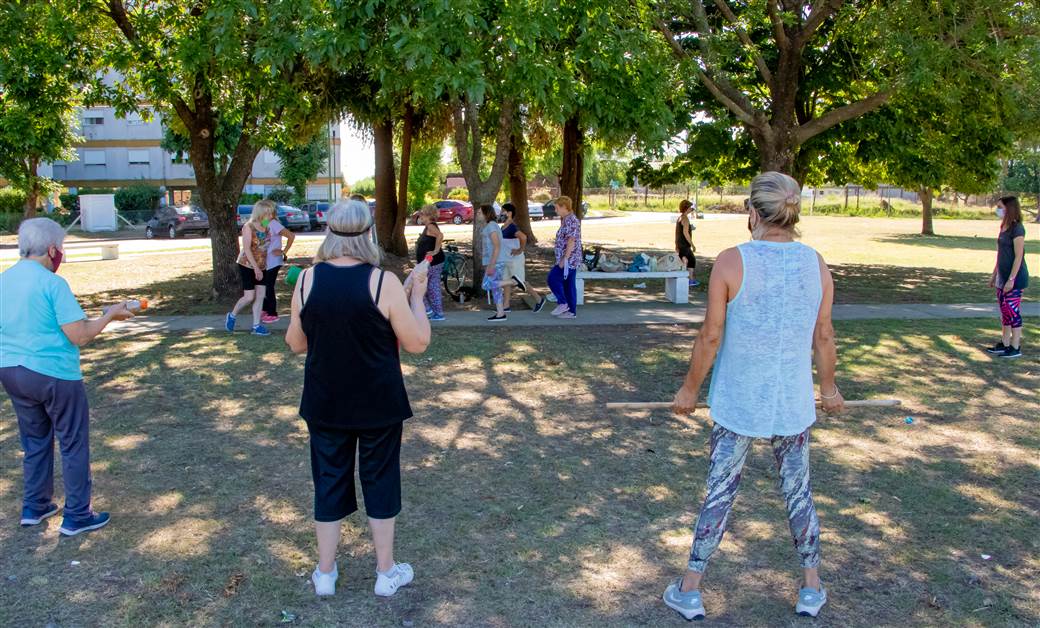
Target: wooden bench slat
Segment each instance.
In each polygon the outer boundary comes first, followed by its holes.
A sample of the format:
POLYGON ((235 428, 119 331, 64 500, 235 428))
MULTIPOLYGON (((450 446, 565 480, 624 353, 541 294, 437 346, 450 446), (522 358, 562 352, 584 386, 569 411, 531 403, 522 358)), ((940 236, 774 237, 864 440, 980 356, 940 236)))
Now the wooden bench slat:
POLYGON ((688 277, 687 271, 667 271, 645 272, 611 272, 589 271, 578 271, 578 277, 584 279, 628 279, 651 278, 671 278, 688 277))

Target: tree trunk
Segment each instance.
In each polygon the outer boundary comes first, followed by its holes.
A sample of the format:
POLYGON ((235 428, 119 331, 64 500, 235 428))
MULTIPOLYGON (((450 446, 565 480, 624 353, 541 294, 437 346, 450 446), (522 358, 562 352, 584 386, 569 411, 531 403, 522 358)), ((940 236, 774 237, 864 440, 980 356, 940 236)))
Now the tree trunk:
POLYGON ((533 233, 528 207, 527 181, 523 154, 524 146, 522 130, 518 124, 512 136, 508 158, 508 176, 510 201, 516 209, 514 221, 519 229, 525 233, 528 239, 528 244, 533 245, 537 243, 537 239, 533 233))
POLYGON ((408 201, 408 183, 413 134, 414 114, 411 104, 406 104, 402 127, 401 148, 401 161, 398 186, 398 201, 399 213, 407 215, 409 206, 408 201))
POLYGON ((563 161, 560 179, 561 194, 570 197, 573 202, 573 208, 578 218, 583 218, 582 206, 583 170, 583 155, 584 147, 583 132, 580 126, 579 115, 575 113, 565 121, 563 139, 563 161))
POLYGON ((24 206, 24 218, 29 219, 36 217, 36 213, 39 195, 39 187, 38 170, 39 158, 31 157, 26 164, 27 181, 31 182, 27 191, 24 206))
POLYGON ((921 200, 922 202, 923 218, 921 235, 934 235, 932 210, 933 190, 929 187, 923 186, 920 191, 921 200))
POLYGON ((375 163, 375 190, 376 212, 375 221, 379 243, 385 252, 403 256, 408 253, 403 233, 395 233, 398 221, 398 206, 395 188, 396 175, 393 157, 393 135, 392 120, 387 116, 373 124, 375 163))

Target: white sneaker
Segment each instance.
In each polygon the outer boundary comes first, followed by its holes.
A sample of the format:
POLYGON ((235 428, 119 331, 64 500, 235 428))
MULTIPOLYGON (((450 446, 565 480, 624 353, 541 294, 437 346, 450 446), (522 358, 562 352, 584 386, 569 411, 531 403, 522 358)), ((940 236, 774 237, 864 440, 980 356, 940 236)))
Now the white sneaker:
POLYGON ((398 589, 411 583, 414 577, 414 573, 412 567, 406 563, 396 563, 393 567, 384 574, 377 572, 377 580, 374 589, 376 596, 388 597, 392 596, 396 593, 398 589))
POLYGON ((329 573, 321 572, 317 566, 312 575, 312 581, 317 596, 330 596, 335 594, 335 587, 338 576, 338 567, 334 565, 333 571, 329 573))
POLYGON ((569 306, 566 304, 561 304, 556 307, 550 314, 554 316, 559 316, 565 312, 569 311, 569 306))

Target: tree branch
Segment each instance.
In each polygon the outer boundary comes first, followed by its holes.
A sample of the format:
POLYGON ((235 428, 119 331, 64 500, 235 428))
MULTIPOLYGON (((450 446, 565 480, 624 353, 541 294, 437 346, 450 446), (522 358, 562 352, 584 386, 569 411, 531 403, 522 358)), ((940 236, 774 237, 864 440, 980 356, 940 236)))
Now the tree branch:
POLYGON ((887 90, 830 111, 819 117, 811 120, 805 124, 799 126, 795 134, 796 142, 799 146, 811 138, 836 125, 867 113, 883 105, 890 99, 892 92, 887 90))
POLYGON ((775 39, 778 49, 786 48, 788 44, 788 39, 785 26, 780 16, 776 2, 778 0, 767 0, 767 11, 770 19, 773 25, 775 39))
MULTIPOLYGON (((654 15, 655 26, 670 44, 675 55, 682 61, 688 61, 692 62, 697 74, 698 78, 715 98, 737 117, 740 121, 750 126, 758 127, 762 124, 756 119, 755 110, 745 96, 722 79, 717 82, 709 76, 679 43, 670 29, 659 15, 654 15)), ((702 51, 706 50, 706 43, 700 37, 702 51)), ((703 5, 701 11, 703 15, 703 5)))
POLYGON ((745 29, 740 26, 737 17, 728 4, 727 0, 714 0, 715 4, 726 18, 733 26, 738 37, 748 49, 760 74, 767 84, 771 86, 773 81, 772 74, 768 66, 757 47, 752 41, 745 29))
POLYGON ((815 1, 808 17, 798 32, 795 39, 795 46, 799 51, 823 23, 840 9, 845 0, 815 0, 815 1))

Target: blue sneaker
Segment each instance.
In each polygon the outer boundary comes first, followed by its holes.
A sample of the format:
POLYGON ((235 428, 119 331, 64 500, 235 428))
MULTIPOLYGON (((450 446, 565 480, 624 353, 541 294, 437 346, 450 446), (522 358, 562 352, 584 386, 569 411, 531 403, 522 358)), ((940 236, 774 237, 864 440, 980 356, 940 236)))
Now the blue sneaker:
POLYGON ((683 593, 680 589, 683 577, 679 577, 668 586, 665 591, 663 596, 663 600, 666 605, 676 611, 688 621, 704 619, 706 615, 699 590, 695 590, 683 593))
POLYGON ((72 519, 67 516, 64 519, 62 525, 59 529, 60 534, 66 536, 74 536, 84 532, 95 530, 103 527, 109 523, 110 519, 109 513, 105 512, 97 513, 91 512, 89 516, 81 519, 72 519))
POLYGON ((263 336, 268 336, 271 334, 264 325, 260 324, 252 327, 252 335, 263 336))
POLYGON ((799 598, 795 609, 797 614, 803 616, 816 617, 827 601, 827 594, 821 583, 820 589, 802 588, 799 591, 799 598))
POLYGON ((700 285, 699 281, 695 279, 690 279, 688 283, 689 287, 696 287, 700 285))
POLYGON ((225 325, 225 329, 229 332, 233 332, 235 328, 236 322, 236 318, 233 314, 229 313, 226 316, 225 325))
POLYGON ((442 314, 434 314, 429 317, 430 322, 431 321, 445 321, 446 319, 444 315, 442 314))
POLYGON ((38 511, 31 508, 23 508, 20 524, 23 527, 36 526, 46 519, 57 514, 61 508, 52 502, 43 511, 38 511))
POLYGON ((433 310, 428 308, 426 311, 427 318, 433 315, 433 310))

